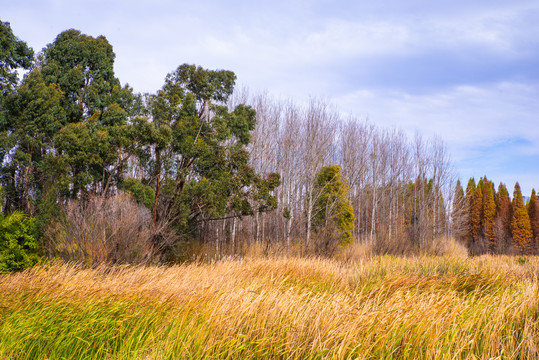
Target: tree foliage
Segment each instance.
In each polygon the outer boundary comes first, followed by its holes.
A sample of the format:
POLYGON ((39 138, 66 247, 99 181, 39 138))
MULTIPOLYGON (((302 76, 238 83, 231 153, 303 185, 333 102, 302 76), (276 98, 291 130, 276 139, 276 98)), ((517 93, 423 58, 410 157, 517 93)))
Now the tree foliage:
POLYGON ((25 214, 20 212, 14 212, 6 216, 0 215, 0 272, 5 272, 21 270, 34 265, 39 260, 38 249, 38 245, 35 234, 35 225, 34 220, 29 217, 25 214))
POLYGON ((33 60, 33 50, 27 46, 27 44, 14 35, 9 22, 4 22, 0 21, 0 104, 3 95, 15 85, 17 84, 18 79, 17 68, 29 69, 31 67, 33 60))
MULTIPOLYGON (((51 217, 42 213, 61 213, 53 208, 76 200, 82 206, 95 196, 110 197, 121 191, 131 192, 136 200, 152 210, 154 232, 165 228, 157 222, 173 227, 181 234, 193 234, 200 224, 228 217, 239 217, 274 209, 277 204, 273 191, 280 183, 280 175, 272 173, 257 174, 250 165, 247 149, 256 120, 256 112, 246 104, 229 108, 227 102, 234 89, 235 75, 232 71, 203 69, 194 65, 183 64, 166 77, 164 86, 155 94, 143 97, 134 93, 128 86, 121 87, 113 69, 115 55, 105 36, 93 37, 73 29, 62 32, 43 51, 35 69, 26 75, 21 84, 7 92, 0 116, 0 180, 4 188, 6 212, 22 211, 50 222, 51 217)), ((14 66, 27 66, 24 55, 31 56, 22 42, 2 37, 2 46, 8 40, 21 51, 2 52, 3 75, 14 66)), ((2 23, 2 31, 9 30, 9 24, 2 23)), ((14 85, 14 78, 10 74, 9 83, 14 85)), ((154 241, 164 234, 155 233, 154 241)))
POLYGON ((453 189, 448 157, 440 140, 424 141, 419 135, 411 142, 402 132, 388 131, 354 121, 344 121, 321 101, 313 101, 304 108, 281 104, 272 108, 261 98, 250 103, 233 96, 236 77, 232 71, 207 69, 185 63, 166 76, 162 87, 154 94, 136 95, 129 86, 121 86, 114 73, 114 50, 104 36, 93 37, 72 29, 62 32, 33 60, 33 52, 25 43, 14 36, 8 23, 0 22, 0 183, 3 189, 2 208, 6 214, 23 212, 35 218, 39 235, 68 209, 82 213, 91 201, 111 199, 130 193, 145 216, 145 234, 151 238, 146 250, 162 259, 178 251, 179 247, 171 248, 169 239, 206 239, 208 233, 219 250, 222 237, 235 246, 236 232, 270 244, 269 237, 283 239, 290 250, 296 241, 310 249, 311 230, 320 238, 330 239, 334 245, 345 245, 355 239, 366 241, 377 251, 405 252, 409 249, 428 249, 439 237, 453 234, 466 243, 472 254, 508 252, 516 245, 523 253, 532 251, 531 236, 538 238, 537 202, 534 192, 526 210, 532 235, 527 234, 516 191, 512 204, 502 183, 497 191, 485 176, 476 184, 472 177, 464 193, 460 181, 453 189), (32 70, 20 82, 15 71, 20 67, 32 70), (453 205, 445 201, 454 190, 453 205))
POLYGON ((532 231, 529 217, 525 206, 524 205, 522 195, 518 181, 515 185, 512 204, 512 216, 511 227, 513 239, 521 253, 530 252, 532 245, 532 231))
POLYGON ((467 233, 466 228, 466 221, 465 217, 466 213, 464 191, 459 179, 455 186, 452 205, 452 209, 453 233, 456 239, 460 241, 464 241, 467 233))
POLYGON ((495 238, 495 220, 496 212, 495 193, 494 184, 488 180, 487 181, 486 176, 483 181, 483 217, 482 221, 483 227, 483 232, 484 236, 488 242, 488 249, 489 253, 494 253, 496 245, 495 238))
MULTIPOLYGON (((316 176, 314 193, 317 195, 314 205, 314 217, 313 226, 315 231, 319 232, 323 229, 335 229, 335 239, 326 239, 329 241, 336 241, 341 246, 349 245, 352 241, 352 235, 353 223, 355 219, 352 206, 348 196, 349 187, 343 179, 341 167, 337 165, 323 167, 316 176)), ((326 231, 325 236, 331 236, 326 231)))
POLYGON ((226 103, 234 88, 235 76, 232 72, 223 70, 209 70, 193 65, 184 64, 168 75, 162 88, 148 99, 149 118, 139 120, 136 125, 143 147, 139 157, 139 162, 144 170, 143 183, 151 185, 155 191, 153 207, 154 225, 159 219, 174 222, 180 234, 191 234, 197 224, 230 216, 252 215, 255 211, 266 211, 275 208, 276 200, 271 193, 280 183, 279 174, 270 174, 266 177, 256 174, 249 164, 249 156, 246 149, 256 120, 256 112, 248 106, 239 105, 232 109, 228 108, 226 103))
POLYGON ((539 203, 537 200, 535 189, 532 189, 531 195, 529 201, 527 205, 527 209, 529 217, 533 235, 534 241, 534 246, 537 251, 539 244, 539 203))
POLYGON ((496 235, 496 239, 498 246, 503 246, 504 248, 508 248, 511 241, 511 227, 512 207, 511 202, 508 191, 506 187, 503 183, 499 183, 498 190, 496 196, 496 229, 495 231, 496 235))

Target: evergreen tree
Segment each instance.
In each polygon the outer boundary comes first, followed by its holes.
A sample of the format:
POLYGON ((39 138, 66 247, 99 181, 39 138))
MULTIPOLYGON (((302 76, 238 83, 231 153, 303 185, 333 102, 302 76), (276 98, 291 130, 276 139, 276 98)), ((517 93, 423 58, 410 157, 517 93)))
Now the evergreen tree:
POLYGON ((529 217, 533 235, 534 243, 534 251, 537 251, 539 248, 539 205, 536 194, 535 189, 532 189, 531 195, 527 205, 527 209, 529 217))
POLYGON ((503 253, 508 251, 512 243, 511 233, 512 206, 507 187, 502 183, 500 183, 496 195, 496 210, 495 227, 496 249, 497 253, 503 253))
POLYGON ((495 220, 496 214, 495 191, 494 186, 492 182, 488 181, 485 176, 483 188, 483 233, 486 238, 488 242, 488 249, 489 253, 494 253, 496 245, 495 236, 495 220))
POLYGON ((465 241, 466 231, 466 217, 464 192, 459 179, 458 179, 455 187, 451 214, 453 235, 457 240, 461 241, 465 241))
POLYGON ((65 119, 64 111, 61 105, 62 94, 55 84, 46 85, 40 71, 36 69, 25 76, 21 85, 5 97, 1 116, 0 133, 3 141, 0 141, 0 178, 5 194, 5 210, 9 212, 19 210, 32 215, 38 201, 47 190, 47 186, 51 184, 50 171, 54 166, 51 160, 56 154, 54 150, 54 138, 58 133, 65 119))
POLYGON ((76 30, 69 30, 59 34, 55 41, 44 49, 43 56, 36 69, 27 75, 21 85, 6 96, 0 126, 2 137, 0 152, 2 159, 1 180, 6 191, 6 207, 10 210, 21 210, 33 215, 38 202, 50 193, 65 198, 86 199, 90 193, 105 195, 112 188, 116 188, 121 184, 128 162, 138 145, 131 117, 142 111, 140 100, 128 87, 121 88, 113 72, 114 52, 104 37, 95 38, 82 34, 76 30))
POLYGON ((4 22, 0 21, 0 105, 2 100, 3 95, 7 93, 18 81, 17 69, 21 68, 25 69, 29 69, 32 65, 34 53, 32 49, 28 47, 26 43, 14 35, 9 22, 4 22))
MULTIPOLYGON (((276 174, 257 175, 249 163, 249 154, 246 149, 256 122, 256 111, 249 106, 239 105, 232 109, 228 108, 227 101, 235 85, 235 74, 230 71, 205 69, 199 66, 183 64, 167 76, 163 87, 155 94, 149 97, 147 103, 149 118, 137 118, 135 125, 141 148, 138 158, 142 174, 142 183, 152 187, 154 196, 152 207, 154 229, 159 221, 173 223, 177 231, 183 236, 190 236, 195 233, 198 226, 211 221, 254 214, 255 209, 260 212, 272 210, 277 206, 273 191, 280 183, 280 176, 276 174)), ((158 248, 160 235, 156 232, 154 237, 158 248)))
POLYGON ((63 32, 43 50, 43 60, 40 64, 42 75, 47 85, 57 87, 63 94, 60 104, 64 112, 64 119, 61 128, 53 139, 57 155, 50 167, 54 172, 55 181, 63 194, 72 198, 86 199, 90 193, 106 195, 109 190, 121 184, 129 160, 139 145, 134 126, 134 117, 141 114, 143 110, 140 97, 133 94, 129 87, 122 88, 119 81, 114 75, 113 67, 115 55, 112 47, 104 36, 93 37, 83 34, 77 30, 72 29, 63 32))
POLYGON ((335 229, 335 239, 332 239, 331 233, 325 232, 326 241, 337 241, 339 245, 344 246, 352 242, 352 231, 355 218, 352 206, 348 196, 348 186, 342 178, 342 174, 341 167, 337 165, 323 167, 317 175, 315 185, 315 193, 317 197, 314 204, 314 216, 313 227, 316 232, 320 232, 322 230, 335 229))
POLYGON ((531 251, 532 243, 532 231, 530 221, 526 207, 524 205, 520 187, 517 181, 515 185, 512 204, 513 210, 511 225, 513 239, 519 251, 523 254, 531 251))
POLYGON ((478 252, 482 252, 483 246, 482 218, 483 202, 483 183, 484 182, 480 181, 474 191, 473 196, 472 202, 470 220, 471 218, 471 229, 472 243, 470 244, 472 254, 476 254, 478 252))
POLYGON ((465 217, 466 217, 465 221, 466 225, 465 230, 465 240, 466 244, 469 249, 471 248, 474 240, 474 234, 473 236, 474 228, 474 222, 472 218, 474 207, 474 201, 476 189, 476 184, 474 178, 470 178, 467 185, 466 189, 465 204, 465 217))

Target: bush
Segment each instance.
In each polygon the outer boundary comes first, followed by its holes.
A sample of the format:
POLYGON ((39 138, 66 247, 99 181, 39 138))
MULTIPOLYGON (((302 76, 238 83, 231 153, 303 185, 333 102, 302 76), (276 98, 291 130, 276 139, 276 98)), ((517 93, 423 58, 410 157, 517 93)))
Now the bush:
POLYGON ((34 219, 29 217, 23 213, 19 212, 14 212, 5 217, 0 214, 0 272, 7 272, 21 270, 32 266, 37 263, 39 259, 38 250, 38 246, 35 233, 35 224, 34 219))
POLYGON ((90 267, 104 263, 125 263, 136 264, 160 261, 159 256, 163 250, 156 245, 163 246, 168 245, 176 240, 164 224, 158 224, 157 229, 152 229, 152 219, 150 210, 143 205, 138 203, 128 194, 120 194, 106 198, 94 196, 87 201, 74 201, 64 207, 59 221, 50 224, 46 231, 46 237, 49 253, 53 256, 60 256, 63 260, 80 262, 90 267))

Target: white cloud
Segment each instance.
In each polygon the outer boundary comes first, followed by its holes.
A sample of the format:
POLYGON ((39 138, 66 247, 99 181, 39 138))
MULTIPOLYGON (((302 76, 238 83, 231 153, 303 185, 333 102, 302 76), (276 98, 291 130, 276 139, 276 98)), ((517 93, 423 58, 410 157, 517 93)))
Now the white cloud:
POLYGON ((501 144, 509 139, 527 140, 526 144, 514 148, 514 156, 539 154, 539 95, 539 87, 520 83, 500 83, 483 87, 470 85, 456 87, 425 95, 418 95, 388 90, 360 90, 335 99, 337 106, 343 110, 347 110, 360 117, 369 117, 373 122, 388 126, 394 126, 412 131, 416 129, 427 134, 439 134, 446 140, 455 160, 459 161, 473 158, 481 148, 501 144))
POLYGON ((482 147, 494 144, 504 144, 507 139, 525 139, 523 145, 512 148, 516 155, 536 155, 539 151, 539 85, 528 85, 517 70, 520 63, 511 61, 537 57, 539 41, 539 3, 535 0, 495 1, 452 1, 312 2, 234 2, 150 0, 88 3, 80 1, 52 0, 43 2, 23 0, 5 3, 1 21, 10 21, 17 34, 37 50, 53 40, 60 31, 74 27, 94 36, 104 34, 116 51, 116 73, 122 82, 128 82, 138 91, 155 91, 162 85, 165 75, 183 62, 194 63, 210 68, 223 68, 235 71, 239 81, 255 90, 267 89, 272 95, 301 99, 310 95, 332 97, 340 109, 382 124, 429 133, 438 133, 446 140, 456 161, 480 155, 482 147), (478 79, 473 79, 483 63, 489 69, 478 79), (395 80, 387 79, 400 73, 407 75, 395 80), (413 87, 421 88, 421 94, 411 92, 413 87), (459 59, 471 60, 451 66, 459 59), (504 67, 510 68, 509 75, 502 73, 504 67), (335 90, 349 92, 341 96, 335 90))

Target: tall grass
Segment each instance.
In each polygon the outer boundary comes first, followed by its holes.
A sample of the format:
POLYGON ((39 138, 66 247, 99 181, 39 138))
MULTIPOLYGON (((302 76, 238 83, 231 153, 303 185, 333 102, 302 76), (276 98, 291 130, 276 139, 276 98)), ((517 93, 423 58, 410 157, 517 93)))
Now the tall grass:
POLYGON ((73 265, 51 264, 0 277, 0 359, 6 359, 246 359, 346 358, 377 359, 459 359, 477 358, 536 359, 539 345, 539 259, 531 258, 524 263, 510 257, 447 258, 435 257, 401 258, 383 256, 352 262, 317 259, 258 259, 222 261, 210 264, 192 264, 169 267, 103 267, 87 270, 73 265))

